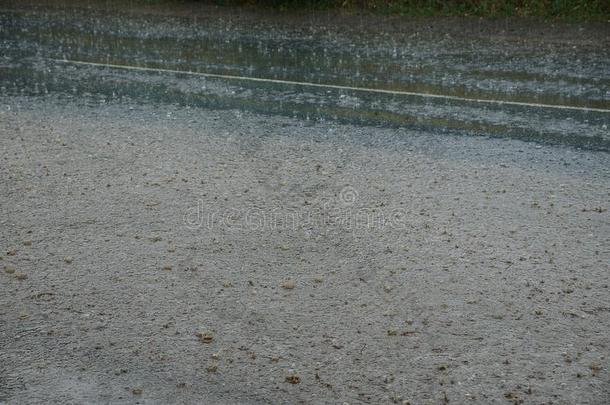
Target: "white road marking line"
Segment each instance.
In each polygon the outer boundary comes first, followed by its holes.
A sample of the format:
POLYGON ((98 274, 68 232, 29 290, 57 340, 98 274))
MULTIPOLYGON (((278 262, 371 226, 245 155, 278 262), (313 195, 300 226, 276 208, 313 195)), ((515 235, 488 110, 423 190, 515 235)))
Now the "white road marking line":
POLYGON ((387 94, 412 96, 426 98, 440 99, 473 102, 489 104, 522 106, 566 110, 589 111, 606 113, 610 113, 610 109, 536 103, 472 98, 448 95, 427 93, 380 89, 363 87, 357 87, 286 80, 261 78, 244 76, 185 71, 161 68, 156 68, 135 66, 62 59, 49 59, 55 62, 82 65, 130 70, 156 72, 161 72, 194 75, 204 77, 246 81, 271 83, 321 88, 367 92, 387 94))

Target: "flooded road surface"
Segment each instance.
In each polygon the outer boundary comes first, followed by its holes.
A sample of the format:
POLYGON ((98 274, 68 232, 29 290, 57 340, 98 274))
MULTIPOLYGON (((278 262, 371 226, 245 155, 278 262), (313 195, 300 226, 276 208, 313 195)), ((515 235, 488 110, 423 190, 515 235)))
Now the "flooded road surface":
POLYGON ((336 120, 340 122, 428 128, 555 143, 602 150, 610 150, 610 57, 606 51, 610 41, 607 26, 602 23, 541 28, 520 26, 519 22, 466 20, 404 21, 371 17, 324 15, 259 15, 255 12, 213 8, 151 7, 142 10, 121 6, 116 8, 90 7, 17 6, 4 2, 0 15, 2 58, 0 62, 0 93, 7 95, 55 95, 105 101, 128 99, 156 103, 171 103, 217 109, 231 108, 317 120, 336 120))

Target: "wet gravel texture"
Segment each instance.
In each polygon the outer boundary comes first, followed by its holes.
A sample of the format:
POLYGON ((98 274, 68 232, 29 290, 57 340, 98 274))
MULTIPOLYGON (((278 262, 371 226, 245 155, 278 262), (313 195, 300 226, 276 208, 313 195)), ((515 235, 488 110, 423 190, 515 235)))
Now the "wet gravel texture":
POLYGON ((512 140, 472 137, 462 133, 345 125, 230 110, 217 111, 180 106, 98 101, 96 97, 71 100, 50 96, 42 98, 4 97, 0 98, 0 248, 0 402, 15 403, 509 403, 605 404, 610 396, 608 364, 610 337, 609 154, 512 140))
POLYGON ((0 403, 400 403, 511 403, 606 404, 610 396, 610 247, 610 121, 609 23, 541 23, 535 20, 417 19, 323 13, 294 15, 166 2, 0 0, 0 403), (185 73, 139 71, 65 63, 64 59, 190 71, 597 109, 593 111, 520 106, 203 77, 185 73))

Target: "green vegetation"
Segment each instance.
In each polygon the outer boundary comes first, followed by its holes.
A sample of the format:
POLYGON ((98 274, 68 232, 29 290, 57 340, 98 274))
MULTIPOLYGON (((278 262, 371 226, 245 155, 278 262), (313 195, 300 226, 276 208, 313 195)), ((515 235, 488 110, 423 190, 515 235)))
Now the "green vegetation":
POLYGON ((243 4, 270 7, 283 10, 294 10, 307 8, 320 9, 343 9, 355 11, 364 10, 388 14, 416 16, 481 16, 494 17, 517 16, 532 16, 549 18, 610 20, 610 1, 606 0, 220 0, 215 3, 228 4, 243 4))

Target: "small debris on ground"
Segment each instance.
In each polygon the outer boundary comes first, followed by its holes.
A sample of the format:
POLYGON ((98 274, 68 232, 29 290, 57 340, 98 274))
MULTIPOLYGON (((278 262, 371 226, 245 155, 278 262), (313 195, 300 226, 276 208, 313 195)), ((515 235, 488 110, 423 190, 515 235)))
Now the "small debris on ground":
POLYGON ((597 362, 593 362, 590 366, 591 371, 592 369, 592 374, 594 375, 598 375, 597 374, 602 368, 601 364, 597 362))
POLYGON ((287 382, 291 384, 296 384, 300 383, 300 379, 299 375, 295 374, 291 374, 287 376, 286 377, 286 382, 287 382))
POLYGON ((211 343, 213 340, 213 336, 211 333, 205 332, 197 332, 196 335, 202 343, 211 343))

